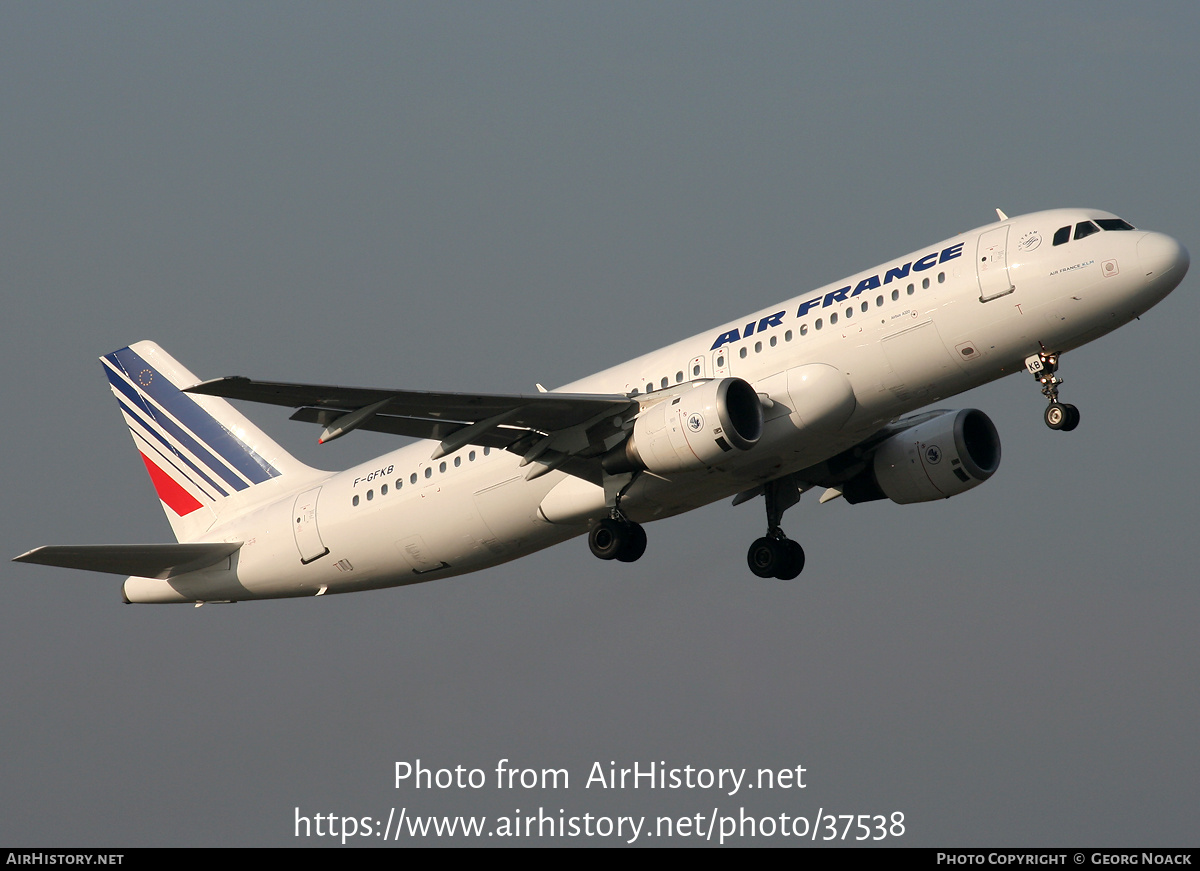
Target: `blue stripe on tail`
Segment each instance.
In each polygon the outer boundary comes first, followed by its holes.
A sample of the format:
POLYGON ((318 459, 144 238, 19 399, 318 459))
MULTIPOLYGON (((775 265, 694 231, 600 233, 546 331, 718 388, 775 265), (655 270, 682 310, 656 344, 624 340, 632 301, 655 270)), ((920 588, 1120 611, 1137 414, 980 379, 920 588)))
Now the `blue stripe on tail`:
POLYGON ((214 418, 191 397, 183 393, 143 358, 128 347, 103 356, 105 360, 125 377, 106 367, 106 373, 111 384, 136 407, 143 409, 148 416, 235 490, 246 489, 248 480, 251 484, 262 483, 281 474, 279 470, 214 418), (186 430, 156 410, 146 399, 151 400, 181 424, 186 430), (132 387, 137 384, 144 396, 132 387))

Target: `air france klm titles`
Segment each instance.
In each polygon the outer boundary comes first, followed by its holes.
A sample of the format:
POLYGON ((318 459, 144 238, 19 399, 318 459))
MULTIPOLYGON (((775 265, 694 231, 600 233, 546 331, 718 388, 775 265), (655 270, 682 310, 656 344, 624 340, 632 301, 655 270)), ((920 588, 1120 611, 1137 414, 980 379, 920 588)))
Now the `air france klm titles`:
POLYGON ((801 766, 793 768, 773 769, 761 768, 757 770, 757 783, 747 783, 745 768, 700 768, 689 765, 679 768, 668 768, 665 762, 650 762, 644 766, 635 762, 632 768, 617 768, 615 763, 610 763, 607 769, 599 762, 594 762, 584 788, 629 789, 706 789, 719 788, 733 797, 745 784, 746 788, 773 789, 806 788, 803 778, 807 769, 801 766))
MULTIPOLYGON (((812 298, 801 304, 796 315, 797 319, 803 317, 817 307, 825 308, 857 296, 866 291, 877 289, 894 281, 902 280, 912 274, 925 271, 962 255, 963 241, 939 251, 934 251, 920 258, 886 270, 880 278, 880 272, 864 278, 855 285, 849 285, 812 298)), ((785 309, 758 320, 749 322, 741 329, 735 328, 719 335, 709 350, 715 350, 723 346, 762 332, 771 327, 780 326, 786 314, 785 309)))

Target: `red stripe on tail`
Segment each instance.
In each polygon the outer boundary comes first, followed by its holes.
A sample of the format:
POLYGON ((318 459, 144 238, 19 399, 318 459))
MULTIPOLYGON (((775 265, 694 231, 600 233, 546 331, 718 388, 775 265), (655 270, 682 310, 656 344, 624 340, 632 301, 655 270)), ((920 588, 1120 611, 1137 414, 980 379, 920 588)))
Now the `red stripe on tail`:
POLYGON ((179 516, 185 516, 202 507, 201 503, 165 472, 147 457, 139 452, 150 476, 160 500, 179 516))

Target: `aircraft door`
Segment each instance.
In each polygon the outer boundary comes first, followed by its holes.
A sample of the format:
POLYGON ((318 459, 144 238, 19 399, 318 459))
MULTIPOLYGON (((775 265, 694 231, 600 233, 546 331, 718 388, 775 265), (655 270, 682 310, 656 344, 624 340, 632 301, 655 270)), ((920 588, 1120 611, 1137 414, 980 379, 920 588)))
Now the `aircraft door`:
POLYGON ((978 242, 976 262, 980 289, 980 302, 986 302, 1013 292, 1016 288, 1012 285, 1007 258, 1007 243, 1010 229, 1008 225, 981 234, 978 242))
POLYGON ((308 564, 328 554, 329 550, 323 543, 317 526, 316 513, 317 503, 321 488, 319 487, 300 494, 295 501, 292 517, 296 518, 292 528, 302 564, 308 564))
POLYGON ((728 376, 729 372, 729 350, 727 346, 722 346, 712 353, 714 377, 721 378, 728 376))

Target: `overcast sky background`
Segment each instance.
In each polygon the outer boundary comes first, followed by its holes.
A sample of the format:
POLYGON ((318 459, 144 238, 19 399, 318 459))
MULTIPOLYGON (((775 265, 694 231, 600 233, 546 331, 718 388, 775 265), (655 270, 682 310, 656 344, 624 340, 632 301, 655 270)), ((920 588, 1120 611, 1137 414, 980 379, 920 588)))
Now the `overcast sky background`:
MULTIPOLYGON (((44 544, 169 541, 170 531, 95 358, 139 339, 155 339, 202 378, 224 375, 404 388, 515 392, 564 383, 843 276, 1008 214, 1065 206, 1101 207, 1200 250, 1197 168, 1200 8, 1194 3, 442 3, 416 4, 2 4, 0 11, 0 289, 4 302, 4 556, 44 544)), ((391 806, 419 813, 711 814, 904 813, 904 845, 1195 845, 1200 797, 1196 544, 1196 278, 1140 320, 1064 358, 1064 399, 1081 407, 1082 425, 1070 435, 1048 431, 1033 379, 1016 376, 950 401, 986 410, 1002 433, 1003 466, 987 486, 935 506, 801 502, 783 524, 809 553, 797 582, 759 581, 746 571, 745 548, 765 527, 761 504, 721 505, 650 525, 647 555, 632 566, 599 562, 580 539, 477 575, 389 591, 224 607, 123 607, 118 577, 1 563, 6 601, 0 612, 0 842, 15 846, 296 845, 293 813, 385 816, 391 806), (805 790, 744 793, 583 789, 591 762, 807 769, 805 790), (393 762, 419 758, 428 765, 567 767, 572 787, 559 793, 392 789, 393 762)), ((311 464, 338 469, 396 446, 396 440, 361 432, 325 447, 280 409, 242 408, 284 445, 311 464)))

